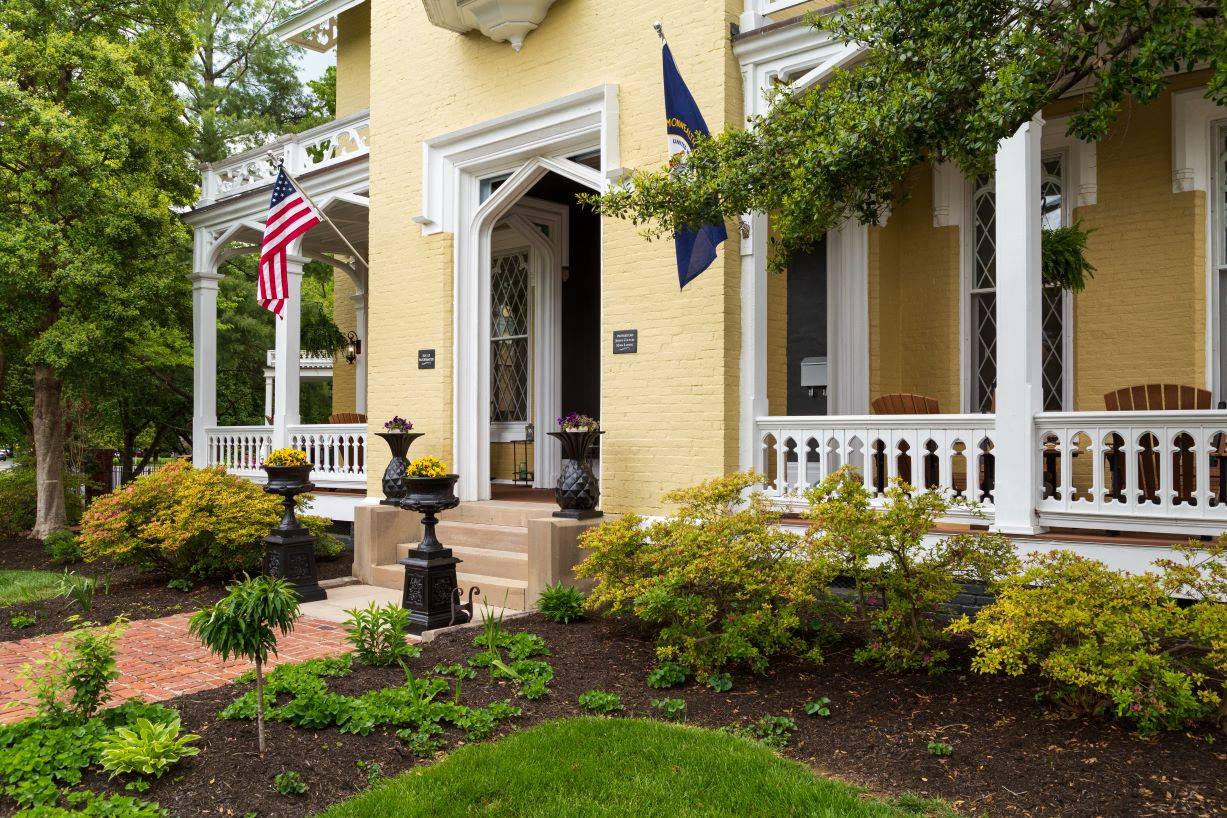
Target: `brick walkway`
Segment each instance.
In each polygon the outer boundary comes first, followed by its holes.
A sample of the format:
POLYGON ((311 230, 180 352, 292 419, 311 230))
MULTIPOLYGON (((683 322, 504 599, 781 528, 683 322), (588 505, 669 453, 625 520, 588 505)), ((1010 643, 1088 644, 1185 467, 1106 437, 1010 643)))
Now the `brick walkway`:
MULTIPOLYGON (((250 663, 240 660, 222 663, 208 652, 188 631, 189 612, 158 619, 141 620, 130 623, 121 639, 116 660, 120 676, 111 686, 111 705, 138 696, 150 701, 159 701, 224 685, 251 667, 250 663)), ((17 721, 34 713, 18 675, 20 666, 43 656, 63 634, 52 634, 18 641, 0 642, 0 708, 0 723, 17 721), (19 707, 7 707, 8 702, 19 702, 19 707)), ((348 648, 345 630, 337 624, 305 616, 298 620, 292 633, 279 639, 278 656, 272 657, 271 664, 303 660, 340 653, 348 648)))

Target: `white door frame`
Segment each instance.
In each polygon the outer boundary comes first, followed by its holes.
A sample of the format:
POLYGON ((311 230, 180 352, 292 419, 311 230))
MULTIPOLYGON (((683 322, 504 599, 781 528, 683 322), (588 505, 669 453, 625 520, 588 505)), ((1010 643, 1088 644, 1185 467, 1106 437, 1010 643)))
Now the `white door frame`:
POLYGON ((563 266, 568 266, 569 210, 567 206, 526 196, 516 203, 507 217, 496 224, 509 226, 514 234, 492 242, 492 252, 526 247, 529 251, 530 279, 533 293, 532 316, 530 320, 532 407, 530 418, 536 429, 533 445, 534 461, 534 488, 549 488, 556 484, 561 468, 561 448, 544 434, 561 411, 561 291, 563 266), (548 228, 548 235, 541 229, 548 228))
MULTIPOLYGON (((602 176, 598 171, 564 158, 549 158, 537 156, 525 162, 484 202, 474 208, 471 220, 461 220, 457 236, 455 370, 456 421, 454 432, 455 462, 459 475, 458 492, 461 500, 481 500, 490 498, 490 382, 490 282, 491 236, 494 227, 508 215, 527 192, 548 173, 553 172, 596 191, 603 190, 602 176)), ((473 174, 461 189, 461 206, 473 207, 480 197, 480 178, 473 174)))

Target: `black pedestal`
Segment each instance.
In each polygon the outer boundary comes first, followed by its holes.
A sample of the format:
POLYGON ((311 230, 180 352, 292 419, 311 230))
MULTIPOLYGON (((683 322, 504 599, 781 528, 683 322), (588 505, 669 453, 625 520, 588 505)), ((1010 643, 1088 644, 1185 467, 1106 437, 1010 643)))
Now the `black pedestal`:
POLYGON ((453 617, 452 603, 457 585, 457 574, 456 565, 462 561, 453 556, 450 548, 439 548, 424 550, 416 548, 410 550, 405 558, 398 561, 405 569, 402 607, 410 612, 409 631, 416 634, 457 623, 453 617))
POLYGON ((301 603, 326 599, 326 591, 318 584, 315 561, 315 539, 304 528, 292 529, 277 529, 263 540, 265 546, 264 573, 269 576, 285 579, 293 584, 301 603))
POLYGON ((553 512, 552 516, 559 518, 578 520, 597 518, 603 516, 603 512, 595 509, 564 509, 553 512))

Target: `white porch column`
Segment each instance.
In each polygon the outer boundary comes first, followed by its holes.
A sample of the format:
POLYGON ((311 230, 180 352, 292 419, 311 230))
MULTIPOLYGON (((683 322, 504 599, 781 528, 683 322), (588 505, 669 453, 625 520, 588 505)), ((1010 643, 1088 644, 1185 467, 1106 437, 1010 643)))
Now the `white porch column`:
POLYGON ((274 401, 274 389, 275 377, 272 375, 265 375, 265 382, 264 417, 267 419, 273 417, 274 401))
POLYGON ((740 470, 755 469, 759 445, 755 431, 755 418, 767 414, 767 249, 768 217, 762 213, 753 213, 742 217, 749 228, 749 235, 741 238, 741 342, 739 390, 740 415, 739 454, 740 470))
POLYGON ((997 328, 996 357, 997 371, 995 463, 995 530, 1011 534, 1031 534, 1038 530, 1034 509, 1040 483, 1040 457, 1033 441, 1033 418, 1042 408, 1041 353, 1041 206, 1040 199, 1042 118, 1038 115, 1000 143, 996 157, 996 308, 997 328))
POLYGON ((365 291, 360 291, 351 296, 355 314, 355 333, 360 340, 361 348, 355 363, 355 412, 362 414, 367 413, 367 359, 369 347, 369 340, 367 336, 366 295, 365 291))
POLYGON ((193 464, 198 467, 208 466, 208 450, 206 430, 217 425, 216 392, 217 364, 217 302, 219 282, 222 276, 212 268, 195 272, 192 277, 193 307, 193 464))
POLYGON ((868 287, 868 226, 850 218, 846 220, 837 228, 827 232, 827 305, 828 415, 863 415, 869 412, 868 287))
MULTIPOLYGON (((286 447, 289 442, 289 427, 300 423, 301 296, 303 268, 308 259, 294 254, 287 254, 288 297, 280 318, 276 318, 276 346, 273 429, 272 439, 274 448, 286 447)), ((296 241, 292 249, 299 249, 296 241)))

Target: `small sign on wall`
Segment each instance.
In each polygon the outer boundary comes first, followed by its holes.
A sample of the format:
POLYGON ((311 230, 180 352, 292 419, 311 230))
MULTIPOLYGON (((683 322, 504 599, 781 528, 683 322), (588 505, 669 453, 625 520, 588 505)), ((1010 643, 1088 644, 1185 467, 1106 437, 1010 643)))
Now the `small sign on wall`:
POLYGON ((418 352, 418 369, 435 369, 435 349, 420 349, 418 352))
POLYGON ((637 353, 637 329, 613 330, 613 354, 633 354, 637 353))

